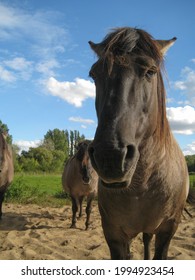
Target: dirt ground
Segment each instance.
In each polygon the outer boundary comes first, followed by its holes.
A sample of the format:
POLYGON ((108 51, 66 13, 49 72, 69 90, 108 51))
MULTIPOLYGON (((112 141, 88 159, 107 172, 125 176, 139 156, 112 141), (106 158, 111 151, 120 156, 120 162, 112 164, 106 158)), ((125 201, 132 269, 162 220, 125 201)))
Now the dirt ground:
MULTIPOLYGON (((100 218, 97 205, 94 205, 91 217, 91 225, 87 232, 85 229, 85 215, 77 223, 78 229, 70 229, 71 219, 71 206, 66 206, 62 208, 51 208, 47 207, 43 208, 36 205, 3 204, 3 210, 4 214, 0 223, 0 259, 3 260, 88 260, 96 260, 109 259, 109 251, 102 231, 100 218)), ((185 212, 175 236, 172 240, 169 251, 169 259, 186 260, 195 260, 195 207, 187 207, 193 216, 191 219, 185 212)), ((131 259, 143 259, 143 249, 142 236, 138 235, 131 244, 131 259)))

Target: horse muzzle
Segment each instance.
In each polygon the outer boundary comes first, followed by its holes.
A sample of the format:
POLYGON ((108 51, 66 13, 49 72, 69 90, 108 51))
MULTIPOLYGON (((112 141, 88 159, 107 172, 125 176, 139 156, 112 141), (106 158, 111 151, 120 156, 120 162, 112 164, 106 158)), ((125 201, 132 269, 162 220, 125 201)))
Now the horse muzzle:
POLYGON ((134 144, 132 144, 122 148, 115 147, 110 145, 102 145, 104 144, 95 145, 92 143, 89 148, 89 154, 93 168, 94 168, 102 181, 102 185, 112 188, 123 188, 128 187, 130 183, 136 168, 139 158, 139 154, 138 150, 134 144))
POLYGON ((82 180, 84 185, 89 185, 91 182, 91 178, 89 177, 84 177, 83 175, 82 180))

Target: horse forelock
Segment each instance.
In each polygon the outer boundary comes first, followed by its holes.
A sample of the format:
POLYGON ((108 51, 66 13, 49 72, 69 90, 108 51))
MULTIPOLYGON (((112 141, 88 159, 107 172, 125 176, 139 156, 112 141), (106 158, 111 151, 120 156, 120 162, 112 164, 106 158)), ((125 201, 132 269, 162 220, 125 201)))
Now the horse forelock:
POLYGON ((143 58, 152 58, 158 66, 163 61, 163 57, 158 47, 158 45, 151 35, 145 31, 140 29, 133 28, 127 27, 122 28, 116 28, 111 31, 103 40, 99 45, 98 43, 98 48, 101 49, 100 54, 100 58, 111 60, 112 59, 119 62, 123 65, 127 64, 127 60, 125 58, 130 55, 134 57, 138 57, 139 56, 143 58))
POLYGON ((83 159, 86 154, 87 154, 88 150, 88 145, 89 145, 91 141, 87 140, 85 140, 81 142, 78 144, 78 150, 75 156, 76 156, 77 160, 78 159, 81 163, 83 159))

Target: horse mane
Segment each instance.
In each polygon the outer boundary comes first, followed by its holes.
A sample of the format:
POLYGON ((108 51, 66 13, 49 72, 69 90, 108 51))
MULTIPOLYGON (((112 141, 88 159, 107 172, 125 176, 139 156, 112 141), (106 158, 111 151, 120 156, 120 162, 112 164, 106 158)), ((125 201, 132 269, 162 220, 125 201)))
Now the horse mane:
POLYGON ((84 140, 80 142, 79 142, 76 148, 77 150, 76 154, 75 155, 76 158, 80 161, 82 161, 84 156, 88 149, 88 147, 91 142, 90 140, 84 140))
POLYGON ((128 54, 130 54, 143 57, 147 56, 153 58, 159 65, 163 61, 163 57, 160 51, 156 42, 150 34, 143 30, 134 28, 127 27, 119 28, 112 29, 112 31, 106 35, 106 36, 100 44, 98 44, 98 48, 103 50, 102 55, 107 58, 111 52, 115 58, 117 56, 122 56, 128 54))
MULTIPOLYGON (((98 44, 98 55, 106 61, 107 59, 108 70, 108 74, 112 72, 113 62, 118 62, 123 66, 128 66, 128 62, 127 57, 130 56, 134 58, 138 58, 142 63, 149 58, 154 60, 159 70, 157 73, 158 77, 158 105, 159 109, 158 123, 159 125, 157 129, 156 134, 161 143, 163 140, 167 140, 171 137, 167 137, 168 134, 170 134, 170 128, 166 116, 166 94, 163 81, 162 75, 160 70, 164 68, 163 60, 163 56, 159 48, 158 44, 150 34, 143 30, 135 28, 125 27, 112 29, 110 33, 108 33, 101 43, 98 44)), ((141 67, 146 67, 146 65, 141 65, 141 67)))

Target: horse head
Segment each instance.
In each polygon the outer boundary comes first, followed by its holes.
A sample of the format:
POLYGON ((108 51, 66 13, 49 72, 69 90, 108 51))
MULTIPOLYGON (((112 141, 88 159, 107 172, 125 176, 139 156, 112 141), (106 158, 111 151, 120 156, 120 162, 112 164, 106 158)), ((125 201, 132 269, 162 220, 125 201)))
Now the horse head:
POLYGON ((82 176, 83 183, 86 184, 90 184, 91 180, 91 174, 92 168, 88 152, 88 147, 91 142, 92 141, 86 140, 84 140, 78 144, 76 148, 77 150, 76 157, 77 159, 80 163, 80 172, 82 176))
POLYGON ((160 70, 165 52, 174 42, 176 38, 167 41, 161 40, 155 40, 146 32, 142 30, 130 28, 118 28, 106 36, 102 43, 96 44, 90 41, 89 44, 98 57, 97 62, 92 66, 89 74, 93 78, 96 88, 96 99, 95 103, 98 121, 98 124, 95 135, 94 140, 90 146, 89 153, 93 167, 101 178, 103 186, 113 188, 121 188, 129 186, 140 158, 141 148, 144 144, 145 139, 155 135, 161 137, 162 132, 168 124, 166 118, 165 99, 165 95, 161 94, 163 86, 162 78, 160 70))

